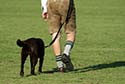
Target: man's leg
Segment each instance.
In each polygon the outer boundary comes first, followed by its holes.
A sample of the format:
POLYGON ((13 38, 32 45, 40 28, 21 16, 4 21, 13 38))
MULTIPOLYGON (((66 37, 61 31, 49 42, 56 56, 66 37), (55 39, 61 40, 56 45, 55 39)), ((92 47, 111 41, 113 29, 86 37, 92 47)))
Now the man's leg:
POLYGON ((70 32, 72 33, 67 33, 66 43, 65 44, 64 53, 69 56, 70 54, 70 52, 73 47, 75 40, 75 32, 70 32))
POLYGON ((73 47, 75 40, 75 32, 70 32, 72 33, 67 33, 67 37, 65 45, 64 51, 62 55, 62 60, 66 65, 67 70, 71 71, 75 68, 74 67, 71 61, 70 56, 70 52, 73 47))
MULTIPOLYGON (((60 41, 60 34, 59 34, 52 46, 54 51, 54 53, 56 56, 61 54, 60 41)), ((57 33, 53 33, 52 35, 52 39, 54 39, 57 33)))
MULTIPOLYGON (((47 6, 48 4, 47 8, 48 7, 47 9, 48 13, 48 21, 47 19, 49 27, 49 31, 52 36, 52 39, 54 39, 56 35, 58 30, 60 28, 62 17, 61 19, 62 14, 62 12, 61 13, 61 14, 57 14, 57 10, 58 10, 60 9, 57 9, 61 7, 61 9, 63 8, 60 6, 60 1, 48 0, 47 6)), ((64 70, 60 70, 64 67, 62 60, 61 50, 60 45, 60 34, 59 34, 52 46, 53 48, 54 53, 56 58, 57 67, 59 68, 59 71, 63 71, 64 70)), ((64 11, 62 10, 61 10, 62 11, 64 11)))
MULTIPOLYGON (((57 38, 53 44, 52 46, 54 51, 55 57, 56 55, 56 60, 57 66, 60 72, 63 72, 64 71, 64 67, 63 63, 61 59, 62 59, 61 53, 60 42, 60 33, 57 38)), ((54 39, 57 33, 53 33, 52 35, 52 39, 54 39)))
POLYGON ((65 28, 66 36, 67 36, 64 50, 62 57, 63 64, 64 62, 66 66, 66 68, 70 71, 71 71, 75 68, 74 67, 71 61, 70 56, 70 52, 73 47, 75 41, 76 33, 76 21, 75 8, 73 8, 70 19, 69 18, 67 25, 66 23, 65 28))

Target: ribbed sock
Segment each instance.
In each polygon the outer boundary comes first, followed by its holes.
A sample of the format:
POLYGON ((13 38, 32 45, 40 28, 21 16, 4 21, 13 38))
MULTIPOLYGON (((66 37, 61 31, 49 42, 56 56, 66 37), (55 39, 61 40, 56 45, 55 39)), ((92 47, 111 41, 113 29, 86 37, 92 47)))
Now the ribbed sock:
POLYGON ((64 65, 61 59, 63 58, 61 57, 63 56, 59 55, 57 56, 56 57, 56 61, 58 69, 59 68, 64 67, 64 65))
POLYGON ((67 41, 65 45, 64 52, 62 53, 65 53, 68 57, 70 54, 70 52, 73 47, 74 43, 75 42, 69 41, 67 41))

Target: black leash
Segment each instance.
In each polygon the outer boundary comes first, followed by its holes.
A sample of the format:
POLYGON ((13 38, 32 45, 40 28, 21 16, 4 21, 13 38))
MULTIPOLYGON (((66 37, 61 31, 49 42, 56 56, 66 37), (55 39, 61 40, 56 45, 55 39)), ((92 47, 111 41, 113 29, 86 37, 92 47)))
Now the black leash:
POLYGON ((71 7, 72 8, 71 6, 73 6, 73 0, 69 0, 69 6, 66 18, 65 22, 62 23, 60 26, 60 27, 55 37, 49 44, 50 45, 45 46, 45 48, 50 47, 55 41, 59 34, 62 27, 64 23, 66 22, 67 23, 70 17, 70 15, 72 11, 71 7))

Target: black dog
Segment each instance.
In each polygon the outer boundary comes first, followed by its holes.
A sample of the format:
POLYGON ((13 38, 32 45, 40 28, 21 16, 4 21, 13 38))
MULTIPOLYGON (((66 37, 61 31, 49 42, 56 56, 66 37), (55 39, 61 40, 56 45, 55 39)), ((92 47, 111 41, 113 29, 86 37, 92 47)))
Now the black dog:
POLYGON ((43 40, 42 40, 39 38, 29 38, 29 39, 22 41, 18 39, 16 42, 18 46, 22 47, 21 56, 21 67, 20 76, 24 76, 24 64, 26 59, 28 55, 30 56, 31 70, 31 75, 35 75, 35 66, 37 63, 39 57, 39 67, 38 72, 41 73, 42 72, 42 68, 44 57, 45 48, 43 40))

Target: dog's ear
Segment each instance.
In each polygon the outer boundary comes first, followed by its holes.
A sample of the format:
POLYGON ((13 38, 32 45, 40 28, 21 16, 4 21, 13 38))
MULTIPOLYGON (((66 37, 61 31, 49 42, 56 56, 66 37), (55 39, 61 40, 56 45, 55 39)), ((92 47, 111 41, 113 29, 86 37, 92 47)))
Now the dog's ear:
POLYGON ((21 47, 25 46, 24 42, 19 39, 16 41, 16 44, 20 47, 21 47))

